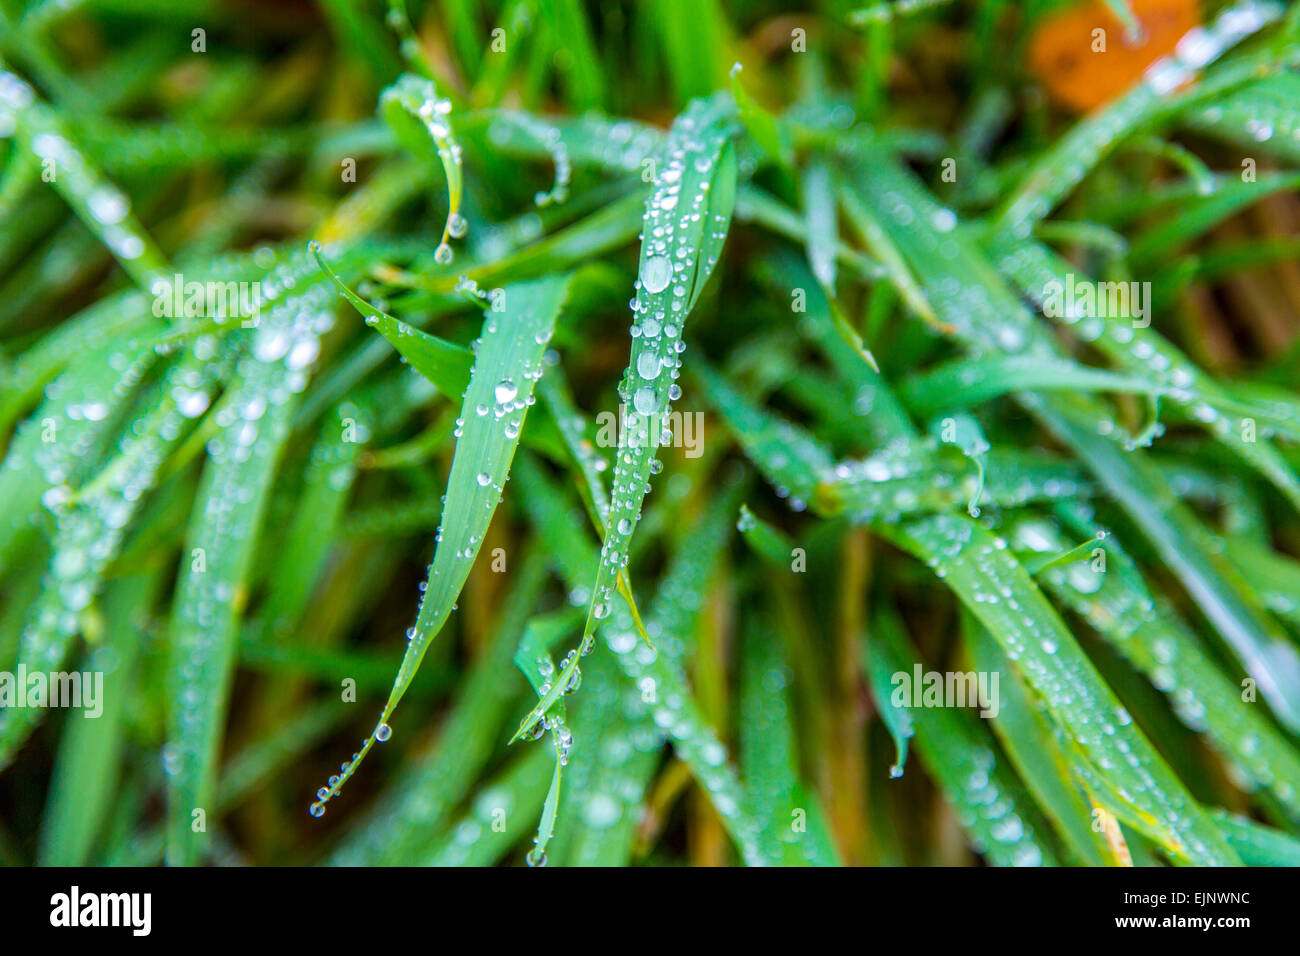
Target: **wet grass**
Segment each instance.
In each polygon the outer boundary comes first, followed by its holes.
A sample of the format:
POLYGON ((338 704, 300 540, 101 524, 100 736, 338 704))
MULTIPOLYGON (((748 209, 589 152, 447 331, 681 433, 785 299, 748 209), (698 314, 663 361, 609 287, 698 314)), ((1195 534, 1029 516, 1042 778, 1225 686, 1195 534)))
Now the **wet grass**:
MULTIPOLYGON (((1300 856, 1300 399, 1297 377, 1300 8, 1260 2, 1208 5, 1199 31, 1135 68, 1128 90, 1081 116, 1023 53, 1055 29, 1058 3, 581 4, 575 0, 279 3, 4 2, 0 14, 0 862, 12 864, 688 864, 1293 865, 1300 856), (94 708, 43 707, 15 689, 18 675, 76 671, 100 691, 94 708), (964 673, 981 694, 951 698, 964 673)), ((1151 5, 1112 1, 1090 13, 1115 45, 1151 5)))

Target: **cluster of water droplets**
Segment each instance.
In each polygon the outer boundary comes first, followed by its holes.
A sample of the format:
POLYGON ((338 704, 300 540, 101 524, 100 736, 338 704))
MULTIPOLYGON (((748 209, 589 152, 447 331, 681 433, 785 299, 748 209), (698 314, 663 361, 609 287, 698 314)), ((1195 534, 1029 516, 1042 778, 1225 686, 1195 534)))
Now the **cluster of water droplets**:
POLYGON ((1283 5, 1265 0, 1244 0, 1221 11, 1215 21, 1210 25, 1193 27, 1178 42, 1173 53, 1158 59, 1147 68, 1142 80, 1155 95, 1166 96, 1194 79, 1198 71, 1218 59, 1230 48, 1281 17, 1285 11, 1283 5))
MULTIPOLYGON (((628 619, 619 619, 602 631, 606 642, 643 701, 651 701, 648 706, 652 723, 659 732, 672 739, 675 750, 691 767, 716 809, 736 837, 738 845, 751 866, 764 858, 759 845, 759 823, 744 812, 744 798, 738 778, 728 761, 726 748, 700 713, 691 696, 681 662, 684 649, 678 636, 652 619, 645 627, 654 647, 647 646, 628 619)), ((701 601, 697 587, 673 588, 669 581, 656 603, 676 602, 679 615, 689 618, 701 601)))
MULTIPOLYGON (((103 571, 118 551, 129 522, 148 491, 175 435, 168 432, 181 418, 175 407, 164 402, 148 418, 122 430, 117 453, 107 470, 88 485, 83 463, 92 459, 129 398, 133 397, 154 355, 144 347, 134 352, 84 353, 94 358, 89 367, 76 360, 67 374, 46 385, 42 409, 19 428, 3 466, 6 474, 21 474, 29 487, 40 484, 40 503, 55 519, 54 556, 44 577, 40 598, 29 611, 21 639, 20 657, 30 668, 57 670, 80 626, 80 616, 97 592, 103 571)), ((185 374, 199 375, 193 362, 167 371, 161 389, 185 374)), ((42 713, 36 708, 7 713, 7 721, 31 724, 42 713)))
MULTIPOLYGON (((1189 411, 1191 417, 1222 437, 1231 437, 1239 427, 1240 419, 1226 414, 1212 403, 1219 395, 1217 385, 1202 374, 1199 368, 1154 329, 1136 326, 1130 318, 1116 317, 1080 316, 1072 303, 1067 302, 1058 321, 1069 326, 1081 341, 1102 349, 1118 360, 1120 364, 1166 389, 1163 397, 1189 411)), ((1050 284, 1060 282, 1061 278, 1045 249, 1031 243, 1012 249, 1004 249, 998 259, 999 268, 1032 298, 1041 303, 1050 284)), ((1152 428, 1141 442, 1125 433, 1121 425, 1112 416, 1098 420, 1098 434, 1117 437, 1130 450, 1140 443, 1149 444, 1150 440, 1163 432, 1163 425, 1152 428)), ((1274 429, 1261 422, 1258 431, 1263 438, 1271 437, 1274 429)), ((1293 417, 1294 408, 1273 408, 1285 417, 1293 417)))
MULTIPOLYGON (((706 142, 705 105, 696 103, 672 128, 643 222, 641 266, 631 307, 633 314, 631 364, 618 390, 625 408, 629 408, 616 459, 610 500, 611 532, 605 540, 593 603, 593 616, 599 619, 608 615, 612 581, 627 563, 626 544, 637 522, 659 445, 664 441, 663 426, 672 401, 682 394, 675 380, 680 376, 681 354, 686 348, 681 333, 696 288, 715 263, 701 260, 702 231, 725 232, 726 222, 711 212, 708 201, 711 175, 719 147, 706 142)), ((590 641, 584 643, 583 653, 590 651, 590 641)))
POLYGON ((432 80, 411 74, 404 74, 393 86, 385 90, 381 98, 384 103, 395 102, 419 122, 434 144, 444 168, 449 188, 449 211, 440 241, 434 252, 434 260, 445 266, 453 261, 454 254, 448 238, 461 238, 467 233, 468 223, 458 212, 462 163, 462 148, 453 135, 450 119, 452 104, 450 100, 439 96, 432 80))
POLYGON ((102 178, 80 151, 60 130, 52 114, 36 101, 34 92, 24 80, 9 71, 0 70, 0 137, 10 137, 21 131, 26 134, 28 147, 39 162, 52 162, 57 172, 55 182, 118 259, 129 267, 138 260, 149 268, 156 268, 163 262, 130 214, 130 200, 117 187, 102 178))
MULTIPOLYGON (((526 412, 536 402, 535 387, 548 362, 546 349, 554 328, 554 310, 544 294, 534 299, 520 291, 509 314, 485 312, 481 335, 470 346, 478 357, 474 374, 462 399, 464 412, 455 421, 453 434, 463 447, 512 448, 519 438, 526 412), (505 372, 501 378, 484 370, 498 368, 505 372)), ((435 533, 435 552, 427 580, 420 585, 421 598, 416 624, 406 630, 407 649, 393 687, 402 689, 413 677, 428 641, 439 631, 448 614, 457 608, 449 597, 460 593, 502 495, 510 456, 474 461, 472 455, 456 454, 448 486, 469 489, 465 510, 454 515, 463 544, 452 550, 444 546, 444 529, 440 523, 435 533)), ((335 781, 320 790, 310 812, 319 817, 373 743, 387 738, 376 730, 335 781)), ((443 522, 447 521, 447 495, 443 496, 443 522)))
MULTIPOLYGON (((1261 739, 1248 708, 1242 708, 1236 687, 1216 679, 1218 668, 1200 649, 1198 639, 1184 628, 1169 606, 1157 605, 1124 555, 1112 555, 1124 564, 1109 574, 1092 569, 1089 557, 1062 567, 1049 568, 1043 575, 1048 587, 1058 592, 1073 609, 1113 642, 1119 651, 1148 676, 1154 686, 1168 696, 1175 713, 1191 730, 1208 735, 1221 749, 1245 790, 1269 787, 1295 812, 1300 814, 1300 801, 1295 782, 1280 778, 1268 752, 1261 749, 1261 739)), ((1044 519, 1025 519, 1011 533, 1018 546, 1039 554, 1061 550, 1065 538, 1044 519)))
POLYGON ((1043 853, 1032 828, 1017 811, 1015 796, 1000 784, 996 758, 987 747, 979 746, 962 755, 959 781, 961 797, 957 807, 958 816, 964 829, 972 835, 972 843, 977 851, 1016 866, 1034 867, 1042 865, 1043 853))
POLYGON ((528 157, 549 157, 556 169, 556 182, 550 194, 560 187, 567 189, 569 171, 575 161, 584 166, 595 166, 622 172, 640 171, 644 162, 657 156, 663 147, 665 136, 657 129, 625 120, 612 121, 594 114, 550 124, 520 111, 500 110, 495 112, 488 128, 489 141, 500 151, 528 157))
POLYGON ((174 622, 177 685, 171 713, 177 730, 164 754, 164 768, 171 776, 199 766, 206 757, 201 751, 205 721, 211 720, 209 684, 226 666, 228 631, 233 625, 238 580, 233 576, 238 566, 227 566, 224 560, 251 547, 280 448, 287 437, 296 397, 307 385, 310 368, 319 352, 319 339, 332 325, 333 290, 305 249, 280 260, 268 251, 257 258, 268 268, 261 285, 263 308, 253 328, 232 330, 233 340, 247 347, 236 361, 232 386, 211 414, 218 431, 205 446, 209 456, 202 496, 196 507, 200 521, 188 546, 204 555, 205 566, 182 574, 174 622))
POLYGON ((1039 592, 1019 585, 1023 574, 1005 539, 989 535, 952 515, 936 514, 909 525, 908 534, 921 545, 920 551, 939 577, 953 576, 963 590, 963 599, 983 609, 978 612, 1011 660, 1016 663, 1061 727, 1088 757, 1077 770, 1093 792, 1112 793, 1147 816, 1194 857, 1208 858, 1214 855, 1199 826, 1200 816, 1142 735, 1133 729, 1133 719, 1091 666, 1039 592))
MULTIPOLYGON (((571 865, 594 865, 601 862, 605 835, 617 827, 628 829, 638 818, 647 783, 666 738, 650 721, 649 708, 637 688, 618 676, 615 658, 601 654, 590 667, 590 674, 583 688, 583 708, 574 718, 582 720, 584 759, 570 765, 565 785, 578 809, 578 816, 589 832, 588 838, 568 841, 566 858, 571 865)), ((607 627, 634 627, 625 604, 620 602, 607 627)))
MULTIPOLYGON (((38 474, 44 489, 39 500, 55 520, 55 551, 39 603, 32 609, 23 637, 24 657, 32 666, 55 667, 80 625, 79 616, 96 594, 105 568, 117 553, 132 518, 155 483, 160 468, 176 444, 190 432, 190 423, 208 410, 214 391, 231 366, 219 340, 213 334, 196 337, 179 362, 166 366, 158 380, 144 396, 148 409, 131 422, 120 421, 121 408, 136 394, 152 364, 171 355, 175 346, 149 345, 147 334, 137 350, 87 351, 95 359, 87 368, 75 359, 67 373, 45 387, 43 409, 20 429, 4 467, 22 469, 29 479, 38 474), (83 466, 114 425, 122 429, 106 466, 96 475, 85 475, 83 466)), ((242 404, 228 403, 220 424, 227 433, 237 423, 234 457, 246 461, 250 424, 265 412, 267 400, 288 396, 295 382, 283 391, 250 394, 242 404)), ((221 259, 210 271, 215 280, 245 279, 275 265, 275 255, 267 253, 221 259)), ((112 319, 117 309, 133 309, 143 298, 134 292, 106 303, 106 311, 95 308, 86 320, 112 319)), ((248 498, 239 482, 231 483, 224 505, 210 504, 208 514, 228 513, 248 498)), ((215 619, 215 604, 196 595, 190 607, 205 624, 215 619)), ((273 297, 293 282, 293 274, 274 277, 268 284, 273 297)), ((228 599, 230 587, 214 583, 213 602, 228 599)), ((86 329, 90 344, 99 337, 98 324, 86 329)), ((300 259, 295 274, 300 277, 310 266, 300 259)), ((199 693, 192 687, 185 692, 192 701, 199 693)), ((175 768, 180 757, 173 757, 168 766, 175 768)))
MULTIPOLYGON (((1189 121, 1194 127, 1219 127, 1230 135, 1243 130, 1255 142, 1266 143, 1278 137, 1300 143, 1300 116, 1295 111, 1281 110, 1272 111, 1267 119, 1261 118, 1252 106, 1254 99, 1246 98, 1242 103, 1230 98, 1225 102, 1215 102, 1190 112, 1189 121)), ((1285 74, 1273 80, 1277 87, 1277 97, 1285 102, 1285 98, 1291 96, 1289 82, 1293 75, 1285 74)), ((1266 95, 1269 91, 1270 81, 1264 79, 1253 88, 1266 95)))

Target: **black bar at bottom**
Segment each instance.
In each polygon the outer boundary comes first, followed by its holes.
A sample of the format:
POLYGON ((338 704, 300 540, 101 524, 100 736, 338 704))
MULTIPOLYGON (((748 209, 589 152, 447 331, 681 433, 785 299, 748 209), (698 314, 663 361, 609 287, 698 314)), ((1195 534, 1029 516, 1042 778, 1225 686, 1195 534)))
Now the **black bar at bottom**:
POLYGON ((283 941, 306 947, 392 939, 395 931, 425 937, 431 945, 456 927, 485 942, 509 946, 514 933, 525 946, 545 937, 549 926, 571 942, 611 920, 623 933, 670 945, 686 926, 706 926, 710 937, 735 941, 773 928, 821 939, 828 924, 849 923, 864 942, 920 932, 928 944, 946 939, 1006 941, 1024 933, 1046 931, 1060 939, 1202 937, 1228 940, 1259 931, 1275 934, 1296 928, 1295 870, 1232 869, 1066 870, 931 869, 800 871, 643 869, 598 873, 578 870, 205 869, 0 871, 0 905, 7 943, 38 937, 97 936, 129 945, 146 941, 226 945, 283 941))

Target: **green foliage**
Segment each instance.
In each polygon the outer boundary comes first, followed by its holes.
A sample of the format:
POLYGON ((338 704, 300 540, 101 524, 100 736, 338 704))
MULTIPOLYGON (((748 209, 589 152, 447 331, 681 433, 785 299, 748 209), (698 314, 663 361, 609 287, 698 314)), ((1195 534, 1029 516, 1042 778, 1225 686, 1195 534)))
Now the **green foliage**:
MULTIPOLYGON (((1295 865, 1300 856, 1300 366, 1296 223, 1298 15, 1272 3, 1208 5, 1206 32, 1085 118, 1058 110, 1019 55, 1044 5, 1000 17, 998 4, 816 3, 332 0, 287 32, 270 4, 197 4, 195 34, 162 2, 0 4, 0 860, 30 864, 626 865, 691 864, 1295 865), (15 674, 72 673, 98 701, 19 699, 15 674), (968 836, 957 848, 942 827, 948 813, 968 836)), ((1143 3, 1111 2, 1120 23, 1141 22, 1143 3)))

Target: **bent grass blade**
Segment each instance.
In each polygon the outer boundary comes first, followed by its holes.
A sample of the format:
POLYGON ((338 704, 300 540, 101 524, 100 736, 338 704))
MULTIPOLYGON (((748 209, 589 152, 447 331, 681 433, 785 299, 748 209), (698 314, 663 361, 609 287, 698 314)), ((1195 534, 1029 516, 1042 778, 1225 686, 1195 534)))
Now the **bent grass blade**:
POLYGON ((465 582, 502 495, 536 383, 544 368, 542 359, 570 286, 569 276, 554 276, 504 287, 502 299, 504 312, 486 312, 469 384, 464 393, 440 531, 416 623, 408 633, 409 644, 378 723, 353 759, 344 763, 338 776, 319 792, 311 808, 313 815, 323 815, 327 801, 336 796, 377 740, 388 738, 388 721, 412 681, 429 646, 444 625, 465 582))
POLYGON ((384 117, 407 149, 419 157, 429 156, 431 145, 444 172, 448 195, 448 211, 435 257, 438 263, 449 264, 454 256, 448 239, 463 237, 467 226, 460 214, 463 186, 461 163, 461 147, 454 137, 449 118, 452 107, 450 100, 439 96, 431 80, 406 73, 380 96, 380 108, 384 117))
POLYGON ((631 356, 620 390, 621 399, 632 407, 631 426, 622 430, 615 468, 608 529, 578 650, 554 689, 525 717, 512 740, 519 740, 547 712, 577 665, 579 657, 591 650, 596 622, 608 615, 613 585, 626 563, 627 549, 639 518, 660 439, 658 422, 680 390, 674 383, 681 360, 683 326, 714 267, 726 235, 735 198, 737 161, 730 140, 733 105, 722 99, 695 102, 674 124, 665 147, 665 157, 645 212, 631 356))
POLYGON ((880 531, 928 564, 986 627, 1088 762, 1075 767, 1087 789, 1105 799, 1110 810, 1158 843, 1176 859, 1199 865, 1231 865, 1239 861, 1112 692, 1023 568, 994 537, 968 518, 938 513, 880 531))

